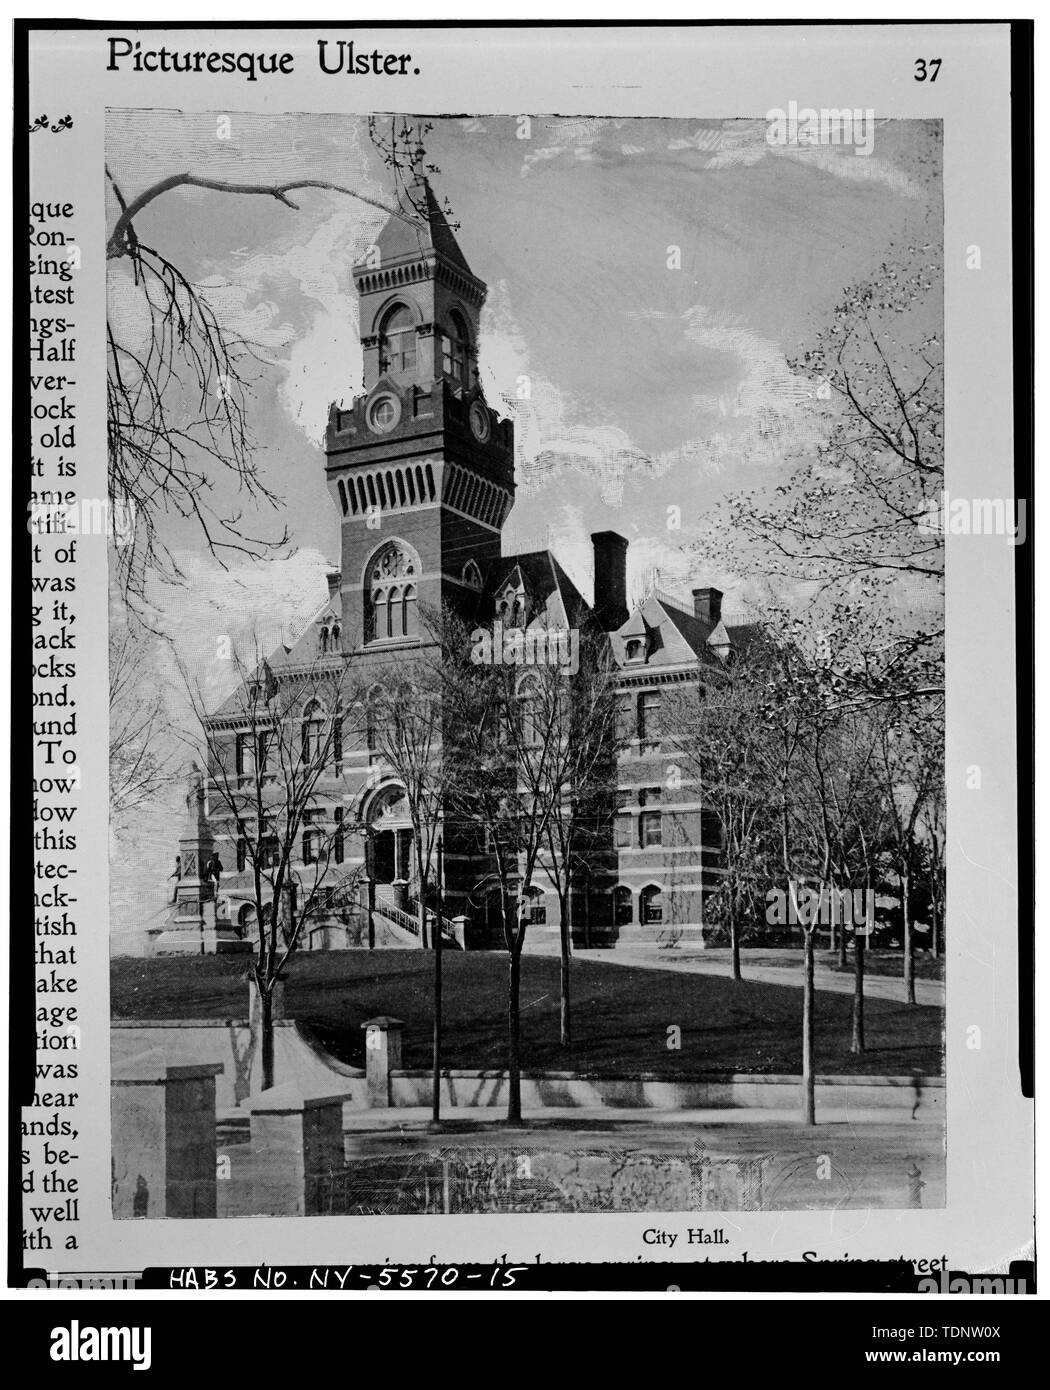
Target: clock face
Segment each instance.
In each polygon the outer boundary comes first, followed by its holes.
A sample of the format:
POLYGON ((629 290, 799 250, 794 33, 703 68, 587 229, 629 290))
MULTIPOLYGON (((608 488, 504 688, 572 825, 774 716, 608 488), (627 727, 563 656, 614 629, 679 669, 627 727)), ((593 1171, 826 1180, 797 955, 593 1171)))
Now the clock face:
POLYGON ((488 439, 490 429, 490 425, 488 413, 484 406, 479 402, 475 402, 471 408, 469 416, 471 428, 476 438, 482 442, 488 439))

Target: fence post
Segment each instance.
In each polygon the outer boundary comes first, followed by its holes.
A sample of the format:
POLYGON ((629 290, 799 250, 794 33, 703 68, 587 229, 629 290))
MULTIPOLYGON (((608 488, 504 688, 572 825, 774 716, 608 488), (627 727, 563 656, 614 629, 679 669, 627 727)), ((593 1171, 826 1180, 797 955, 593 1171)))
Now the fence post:
POLYGON ((343 1111, 345 1096, 304 1097, 295 1087, 277 1087, 250 1100, 250 1133, 254 1176, 250 1198, 251 1214, 309 1216, 323 1214, 327 1209, 326 1188, 332 1177, 344 1170, 343 1111))
POLYGON ((391 1104, 391 1072, 402 1067, 402 1031, 405 1025, 402 1020, 387 1016, 379 1016, 362 1024, 366 1034, 366 1081, 369 1106, 376 1108, 388 1108, 391 1104))
POLYGON ((216 1216, 216 1117, 215 1076, 225 1069, 221 1062, 174 1065, 157 1049, 117 1064, 111 1076, 113 1217, 186 1218, 216 1216))

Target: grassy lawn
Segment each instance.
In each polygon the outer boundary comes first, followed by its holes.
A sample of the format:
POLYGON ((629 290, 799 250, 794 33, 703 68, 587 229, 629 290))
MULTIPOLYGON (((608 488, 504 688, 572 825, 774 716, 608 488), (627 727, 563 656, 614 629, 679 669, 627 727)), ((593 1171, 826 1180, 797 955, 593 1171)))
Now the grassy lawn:
MULTIPOLYGON (((644 1072, 669 1078, 714 1072, 798 1073, 800 1067, 802 989, 584 961, 572 964, 574 1046, 563 1050, 559 1043, 559 967, 557 959, 525 956, 522 965, 523 1066, 539 1070, 571 1070, 590 1075, 634 1075, 644 1072), (681 1028, 681 1050, 668 1050, 668 1028, 681 1028)), ((364 1066, 364 1021, 384 1013, 404 1019, 404 1066, 421 1069, 430 1065, 432 954, 417 951, 303 953, 290 964, 285 999, 286 1016, 311 1024, 332 1053, 355 1066, 364 1066)), ((909 1075, 914 1069, 934 1076, 942 1072, 942 1017, 939 1009, 878 1000, 866 1001, 866 1053, 856 1058, 849 1053, 850 996, 817 992, 817 1073, 909 1075)), ((117 1018, 221 1018, 246 1016, 248 993, 243 959, 210 956, 114 960, 111 972, 111 1010, 117 1018)), ((446 953, 443 957, 445 1041, 443 1062, 448 1067, 499 1069, 505 1065, 507 958, 503 953, 446 953)))
MULTIPOLYGON (((877 951, 867 950, 865 954, 865 974, 903 979, 903 958, 900 951, 877 951)), ((934 959, 926 953, 916 953, 913 957, 914 978, 939 981, 944 981, 944 958, 934 959)), ((818 955, 818 961, 825 967, 853 975, 854 971, 853 951, 848 951, 848 965, 844 968, 839 965, 837 952, 824 952, 818 955)))

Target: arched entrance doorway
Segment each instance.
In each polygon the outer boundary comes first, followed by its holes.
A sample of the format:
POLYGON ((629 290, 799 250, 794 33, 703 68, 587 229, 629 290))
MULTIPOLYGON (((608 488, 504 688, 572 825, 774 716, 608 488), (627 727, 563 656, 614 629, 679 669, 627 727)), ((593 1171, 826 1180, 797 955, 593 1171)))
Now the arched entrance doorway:
POLYGON ((374 795, 366 810, 365 821, 369 828, 370 874, 376 884, 392 884, 396 882, 410 882, 414 879, 413 864, 413 832, 403 789, 397 783, 380 788, 374 795))

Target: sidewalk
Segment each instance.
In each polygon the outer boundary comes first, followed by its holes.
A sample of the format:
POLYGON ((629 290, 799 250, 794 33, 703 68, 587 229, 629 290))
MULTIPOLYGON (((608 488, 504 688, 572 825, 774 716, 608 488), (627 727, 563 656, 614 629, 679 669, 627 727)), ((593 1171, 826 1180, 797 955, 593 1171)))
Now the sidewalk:
MULTIPOLYGON (((655 945, 627 945, 609 949, 573 949, 573 958, 618 966, 732 977, 732 961, 729 949, 721 947, 699 951, 694 947, 662 949, 655 945)), ((742 976, 748 981, 802 988, 802 955, 798 952, 774 953, 768 950, 745 950, 741 951, 742 976)), ((902 978, 867 973, 864 988, 866 998, 904 1002, 904 986, 902 978)), ((815 985, 818 990, 852 995, 855 983, 852 974, 829 969, 818 962, 815 968, 815 985)), ((915 979, 916 1004, 944 1008, 944 985, 942 981, 915 979)), ((548 940, 537 935, 525 949, 535 955, 556 955, 560 952, 557 939, 548 940)))
POLYGON ((862 1130, 866 1138, 881 1130, 884 1136, 906 1136, 913 1146, 917 1139, 939 1140, 943 1130, 938 1123, 912 1122, 877 1108, 817 1107, 817 1127, 802 1126, 795 1110, 758 1108, 675 1110, 567 1107, 524 1110, 522 1128, 506 1124, 506 1107, 444 1107, 440 1131, 430 1130, 430 1107, 394 1107, 387 1109, 344 1110, 344 1133, 361 1138, 371 1137, 380 1147, 385 1142, 440 1147, 456 1143, 499 1142, 518 1146, 529 1143, 555 1148, 576 1147, 579 1138, 603 1139, 615 1147, 674 1147, 688 1146, 701 1134, 720 1133, 720 1144, 738 1145, 750 1127, 770 1142, 767 1146, 782 1150, 784 1144, 819 1145, 832 1131, 849 1134, 862 1130), (776 1129, 776 1141, 770 1140, 769 1127, 776 1129))

